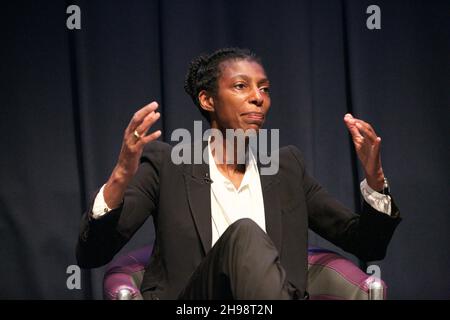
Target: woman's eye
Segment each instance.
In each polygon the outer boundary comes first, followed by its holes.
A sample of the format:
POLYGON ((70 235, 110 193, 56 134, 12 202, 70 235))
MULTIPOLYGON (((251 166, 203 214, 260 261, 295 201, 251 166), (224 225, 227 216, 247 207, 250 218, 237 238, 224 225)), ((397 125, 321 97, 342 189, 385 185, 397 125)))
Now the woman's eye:
POLYGON ((262 87, 260 90, 266 93, 269 93, 270 90, 269 87, 262 87))
POLYGON ((240 90, 245 88, 245 84, 239 83, 241 84, 237 84, 234 86, 235 88, 240 90))

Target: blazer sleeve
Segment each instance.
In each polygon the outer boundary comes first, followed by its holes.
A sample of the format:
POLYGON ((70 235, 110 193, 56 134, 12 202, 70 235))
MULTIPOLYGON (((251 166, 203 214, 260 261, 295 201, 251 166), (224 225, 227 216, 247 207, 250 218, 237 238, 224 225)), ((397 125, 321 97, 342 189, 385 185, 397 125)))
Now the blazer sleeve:
POLYGON ((400 223, 401 219, 399 211, 392 197, 392 211, 390 215, 380 212, 371 207, 367 202, 363 200, 362 210, 360 214, 356 214, 333 197, 312 177, 306 171, 303 159, 299 150, 291 146, 291 150, 299 164, 303 185, 303 190, 307 204, 309 227, 315 232, 321 236, 344 250, 353 254, 364 261, 369 261, 380 260, 385 257, 388 245, 398 224, 400 223))
POLYGON ((89 209, 82 215, 80 230, 76 250, 76 257, 79 266, 83 268, 92 268, 99 267, 106 264, 111 261, 114 256, 131 238, 142 225, 150 215, 154 213, 158 206, 159 192, 159 173, 170 145, 158 141, 154 141, 145 147, 138 170, 127 188, 125 192, 123 203, 120 207, 109 212, 97 220, 92 217, 92 209, 95 197, 91 202, 89 209))

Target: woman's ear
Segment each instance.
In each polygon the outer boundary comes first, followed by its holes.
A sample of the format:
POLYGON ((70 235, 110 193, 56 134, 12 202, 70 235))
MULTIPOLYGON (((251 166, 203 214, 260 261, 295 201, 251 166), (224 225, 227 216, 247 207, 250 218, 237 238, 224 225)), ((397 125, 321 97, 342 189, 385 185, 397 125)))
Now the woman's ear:
POLYGON ((215 111, 214 106, 214 100, 212 96, 205 90, 201 90, 198 95, 199 102, 202 109, 209 112, 213 112, 215 111))

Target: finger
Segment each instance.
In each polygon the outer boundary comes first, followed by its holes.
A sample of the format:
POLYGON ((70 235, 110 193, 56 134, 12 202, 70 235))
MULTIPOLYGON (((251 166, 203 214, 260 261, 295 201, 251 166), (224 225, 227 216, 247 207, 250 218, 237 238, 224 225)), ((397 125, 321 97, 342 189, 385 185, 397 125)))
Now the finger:
POLYGON ((352 122, 353 123, 359 122, 365 126, 369 129, 373 131, 374 131, 371 125, 363 120, 358 118, 353 117, 352 114, 348 113, 347 113, 344 118, 346 120, 348 120, 352 122))
POLYGON ((359 119, 355 119, 357 123, 358 122, 359 122, 364 126, 376 136, 377 136, 376 132, 375 131, 371 125, 363 120, 359 119))
POLYGON ((135 139, 134 140, 135 145, 142 146, 149 142, 144 139, 145 138, 146 138, 148 130, 152 127, 152 126, 160 117, 160 113, 157 113, 153 112, 147 116, 142 123, 135 131, 139 134, 140 138, 138 140, 134 135, 134 131, 131 135, 131 139, 135 139))
POLYGON ((351 114, 346 114, 344 118, 344 121, 350 133, 354 139, 362 139, 363 137, 360 132, 356 126, 356 122, 352 116, 351 114))
POLYGON ((160 114, 153 111, 147 115, 142 121, 140 125, 133 131, 131 132, 127 132, 125 138, 128 144, 133 146, 135 145, 139 145, 139 141, 141 141, 141 138, 145 136, 146 133, 154 122, 159 118, 160 114))
POLYGON ((158 108, 158 103, 154 101, 140 109, 134 114, 126 130, 127 134, 134 132, 134 130, 138 127, 148 114, 154 111, 158 108))
POLYGON ((139 110, 136 112, 131 120, 129 125, 127 129, 131 132, 133 132, 140 125, 147 115, 148 115, 153 112, 158 108, 158 104, 156 102, 152 102, 139 110))
POLYGON ((381 139, 382 138, 378 137, 377 136, 376 141, 374 144, 374 148, 373 149, 376 155, 377 153, 378 157, 380 153, 381 139))
POLYGON ((352 114, 350 113, 346 113, 344 117, 345 118, 350 118, 350 119, 354 118, 352 114))
POLYGON ((371 130, 360 122, 358 121, 357 120, 356 125, 357 129, 359 130, 364 138, 366 138, 373 144, 375 143, 377 138, 379 138, 373 133, 375 132, 369 131, 371 130))
POLYGON ((370 141, 373 145, 378 137, 372 126, 368 123, 362 120, 357 118, 353 118, 351 114, 347 114, 346 117, 348 117, 352 123, 354 121, 355 124, 358 129, 363 137, 370 141))
POLYGON ((161 130, 158 130, 152 133, 147 135, 141 139, 142 143, 141 141, 142 144, 146 144, 154 140, 155 140, 160 137, 162 133, 161 130))
POLYGON ((344 121, 347 126, 349 129, 355 125, 356 123, 355 118, 349 113, 344 116, 344 121))
POLYGON ((160 118, 160 113, 158 112, 153 112, 146 116, 146 117, 136 130, 141 136, 145 136, 150 127, 160 118))

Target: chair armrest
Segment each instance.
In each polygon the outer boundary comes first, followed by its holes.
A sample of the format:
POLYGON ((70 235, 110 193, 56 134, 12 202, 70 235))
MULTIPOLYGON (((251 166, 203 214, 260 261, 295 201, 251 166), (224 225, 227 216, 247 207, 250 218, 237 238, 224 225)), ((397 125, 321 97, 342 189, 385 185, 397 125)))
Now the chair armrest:
POLYGON ((147 246, 140 249, 132 251, 126 255, 120 256, 114 260, 107 266, 103 281, 103 298, 109 300, 143 300, 140 290, 140 286, 143 276, 146 264, 148 263, 152 250, 152 246, 147 246))
POLYGON ((141 300, 143 299, 139 289, 139 287, 131 274, 121 273, 111 273, 108 278, 104 280, 104 299, 111 300, 141 300))
MULTIPOLYGON (((387 287, 384 282, 366 274, 357 266, 349 260, 336 253, 329 250, 318 248, 309 248, 308 257, 308 290, 311 300, 328 299, 342 299, 346 300, 355 299, 385 299, 387 287)), ((126 255, 120 256, 114 260, 107 266, 103 282, 103 293, 104 299, 113 300, 121 299, 134 300, 141 300, 142 296, 140 290, 140 286, 146 265, 150 258, 152 250, 152 246, 148 246, 133 251, 126 255)))
POLYGON ((380 279, 375 278, 365 273, 351 261, 336 253, 328 250, 317 248, 310 248, 308 256, 308 292, 311 299, 319 300, 326 299, 356 300, 385 299, 387 288, 386 284, 380 279))

